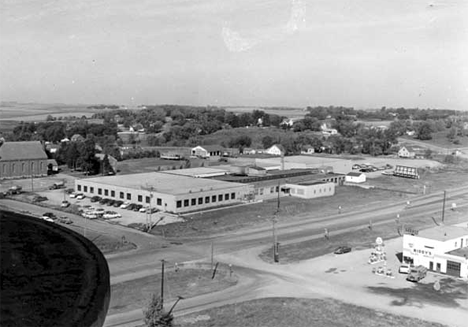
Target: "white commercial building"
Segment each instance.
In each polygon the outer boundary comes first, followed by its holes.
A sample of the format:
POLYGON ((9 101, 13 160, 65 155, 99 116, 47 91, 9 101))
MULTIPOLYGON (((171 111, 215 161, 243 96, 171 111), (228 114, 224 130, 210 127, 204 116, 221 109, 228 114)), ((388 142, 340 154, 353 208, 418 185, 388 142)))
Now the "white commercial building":
POLYGON ((169 173, 149 173, 108 176, 75 180, 75 190, 89 197, 98 196, 115 200, 127 201, 173 213, 184 213, 209 209, 237 204, 247 200, 253 189, 253 185, 231 182, 227 182, 210 179, 185 176, 169 173))
POLYGON ((366 182, 366 176, 364 173, 360 172, 350 172, 346 175, 345 180, 346 182, 353 183, 362 183, 366 182))
POLYGON ((431 271, 433 271, 457 277, 468 278, 468 228, 453 226, 437 226, 437 227, 425 230, 411 232, 403 236, 403 261, 409 263, 416 265, 423 265, 431 271))

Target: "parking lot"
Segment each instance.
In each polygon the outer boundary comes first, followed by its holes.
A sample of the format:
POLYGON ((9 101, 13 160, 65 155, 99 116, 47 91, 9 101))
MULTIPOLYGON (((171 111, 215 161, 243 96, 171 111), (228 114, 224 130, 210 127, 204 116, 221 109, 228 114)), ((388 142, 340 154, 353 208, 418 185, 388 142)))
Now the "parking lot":
POLYGON ((163 225, 183 220, 176 215, 168 214, 170 213, 157 212, 150 215, 144 212, 129 210, 103 204, 96 202, 91 202, 90 198, 79 199, 71 197, 66 193, 64 189, 59 190, 51 190, 36 192, 40 195, 47 197, 47 204, 59 206, 64 199, 72 204, 76 205, 87 211, 92 211, 113 212, 117 213, 122 217, 108 219, 108 220, 121 225, 138 224, 146 224, 150 222, 154 223, 158 221, 158 225, 163 225))

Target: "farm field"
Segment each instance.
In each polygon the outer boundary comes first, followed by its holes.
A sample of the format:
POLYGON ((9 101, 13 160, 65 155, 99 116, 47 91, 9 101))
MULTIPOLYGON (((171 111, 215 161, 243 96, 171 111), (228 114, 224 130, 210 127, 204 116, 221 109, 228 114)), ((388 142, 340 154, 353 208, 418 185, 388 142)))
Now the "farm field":
POLYGON ((447 138, 448 130, 442 132, 432 133, 432 140, 422 140, 416 139, 412 137, 405 136, 401 138, 410 141, 415 141, 419 144, 435 145, 443 148, 452 149, 464 148, 468 147, 468 137, 457 137, 460 143, 456 145, 447 138))

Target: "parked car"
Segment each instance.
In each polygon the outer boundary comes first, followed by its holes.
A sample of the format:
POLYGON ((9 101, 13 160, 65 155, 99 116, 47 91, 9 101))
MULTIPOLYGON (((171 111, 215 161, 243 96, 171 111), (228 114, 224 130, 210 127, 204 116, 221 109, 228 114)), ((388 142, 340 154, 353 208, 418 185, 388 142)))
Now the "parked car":
POLYGON ((70 202, 69 202, 65 200, 63 202, 62 200, 61 206, 62 208, 66 208, 66 207, 70 206, 70 202))
POLYGON ((138 211, 144 206, 140 204, 136 204, 133 210, 134 211, 138 211))
POLYGON ((107 198, 104 198, 102 199, 98 202, 102 205, 106 204, 111 200, 107 198))
POLYGON ((78 194, 79 193, 73 192, 71 193, 69 193, 69 197, 72 198, 76 198, 78 194))
POLYGON ((120 205, 120 208, 126 209, 131 203, 128 201, 124 202, 120 205))
POLYGON ((98 215, 94 213, 90 212, 83 212, 82 214, 82 218, 83 217, 87 219, 97 219, 98 217, 98 215))
POLYGON ((404 274, 408 274, 411 268, 412 267, 408 264, 407 264, 403 263, 405 264, 400 265, 399 269, 399 273, 404 274))
POLYGON ((139 209, 139 212, 144 213, 146 213, 149 208, 147 207, 143 207, 139 209))
POLYGON ((130 203, 126 208, 128 210, 134 210, 134 208, 138 205, 134 203, 130 203))
POLYGON ((90 201, 93 202, 98 202, 103 199, 101 197, 96 195, 96 196, 91 197, 90 201))
POLYGON ((54 223, 55 221, 55 220, 47 216, 43 216, 40 218, 46 221, 54 223))
POLYGON ((57 222, 65 224, 73 224, 73 221, 69 218, 65 216, 63 216, 59 218, 58 217, 57 222))
POLYGON ((48 217, 55 220, 56 219, 57 219, 56 215, 54 213, 50 212, 47 212, 43 214, 43 217, 48 217))
POLYGON ((352 167, 353 170, 357 170, 362 168, 362 166, 358 164, 354 164, 352 167))
POLYGON ((341 246, 336 249, 335 248, 334 254, 342 254, 346 253, 351 252, 351 247, 347 246, 341 246))
POLYGON ((358 170, 361 172, 372 172, 374 171, 370 168, 362 168, 358 170))
POLYGON ((418 282, 424 278, 426 277, 427 272, 427 268, 421 265, 418 266, 414 267, 413 266, 410 270, 406 279, 407 281, 418 282))
POLYGON ((115 207, 120 207, 123 203, 124 202, 120 200, 116 200, 113 205, 115 207))
POLYGON ((86 196, 84 194, 80 193, 78 194, 77 194, 76 198, 79 200, 81 200, 85 198, 86 196))
POLYGON ((121 214, 118 213, 113 211, 108 211, 104 213, 103 216, 104 219, 110 219, 121 218, 121 214))
POLYGON ((70 194, 74 193, 74 189, 73 188, 69 188, 65 190, 65 193, 70 194))
POLYGON ((111 199, 106 203, 106 205, 111 206, 113 206, 115 202, 115 200, 111 199))

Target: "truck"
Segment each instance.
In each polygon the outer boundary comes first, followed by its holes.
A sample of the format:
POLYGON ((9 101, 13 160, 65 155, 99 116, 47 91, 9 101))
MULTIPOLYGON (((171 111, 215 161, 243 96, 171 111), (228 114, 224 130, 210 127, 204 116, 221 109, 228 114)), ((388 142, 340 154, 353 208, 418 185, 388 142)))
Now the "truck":
POLYGON ((13 186, 8 189, 8 194, 14 195, 15 194, 20 194, 22 190, 22 186, 16 185, 13 186))
POLYGON ((48 188, 51 190, 60 189, 65 187, 65 183, 62 181, 60 182, 56 182, 51 186, 48 188))
POLYGON ((421 265, 418 266, 412 267, 411 266, 411 270, 410 270, 406 279, 407 281, 418 282, 427 276, 427 268, 421 265))

